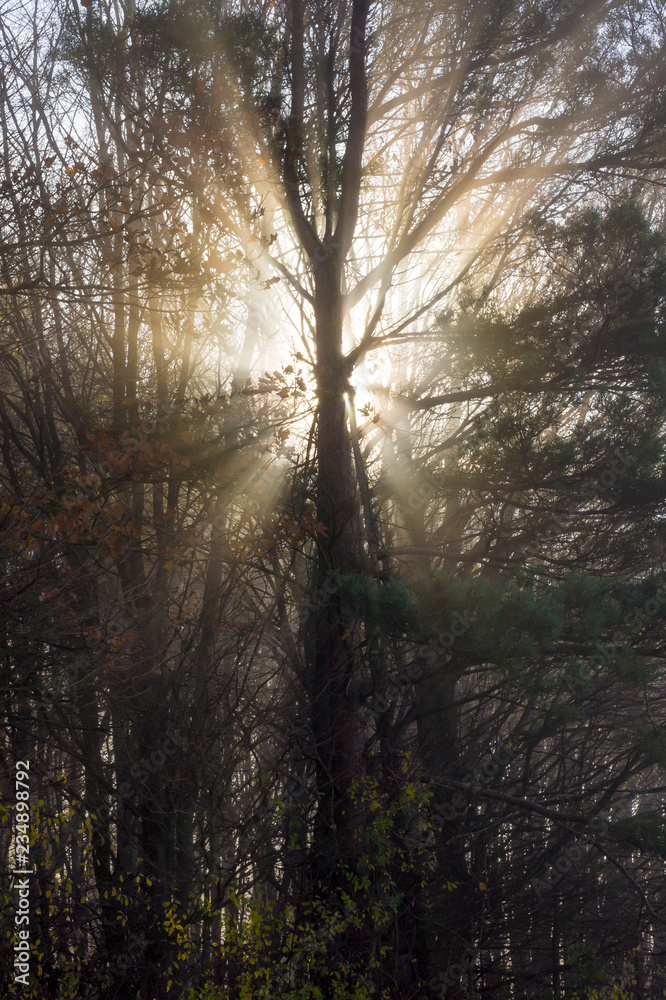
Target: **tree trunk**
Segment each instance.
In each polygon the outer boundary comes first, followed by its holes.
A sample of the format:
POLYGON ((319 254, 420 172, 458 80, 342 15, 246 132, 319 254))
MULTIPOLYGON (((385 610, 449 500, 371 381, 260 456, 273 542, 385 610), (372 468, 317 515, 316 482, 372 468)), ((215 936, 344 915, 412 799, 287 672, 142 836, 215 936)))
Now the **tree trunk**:
MULTIPOLYGON (((310 664, 311 682, 311 715, 317 762, 317 785, 319 794, 318 853, 321 857, 320 879, 326 880, 340 858, 351 859, 356 849, 358 831, 350 794, 352 783, 362 775, 363 732, 358 693, 360 681, 360 658, 358 629, 354 622, 344 620, 340 595, 336 590, 322 601, 313 614, 310 664)), ((335 254, 317 266, 315 274, 315 305, 319 407, 318 422, 317 516, 327 529, 320 541, 315 585, 317 594, 326 593, 325 581, 338 574, 356 574, 359 569, 359 523, 351 441, 347 417, 348 374, 342 353, 342 299, 340 289, 340 266, 335 254)))

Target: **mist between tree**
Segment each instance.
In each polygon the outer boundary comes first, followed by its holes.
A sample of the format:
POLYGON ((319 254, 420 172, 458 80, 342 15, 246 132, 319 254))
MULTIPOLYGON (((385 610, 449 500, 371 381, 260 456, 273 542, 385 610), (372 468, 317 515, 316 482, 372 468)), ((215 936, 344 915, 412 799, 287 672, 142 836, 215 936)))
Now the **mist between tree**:
POLYGON ((33 1000, 461 1000, 658 1000, 665 990, 664 621, 666 358, 664 23, 659 5, 631 0, 434 0, 218 0, 0 0, 0 446, 1 650, 0 994, 33 1000), (17 928, 13 874, 28 855, 32 866, 17 928), (15 764, 30 761, 30 811, 15 800, 15 764))

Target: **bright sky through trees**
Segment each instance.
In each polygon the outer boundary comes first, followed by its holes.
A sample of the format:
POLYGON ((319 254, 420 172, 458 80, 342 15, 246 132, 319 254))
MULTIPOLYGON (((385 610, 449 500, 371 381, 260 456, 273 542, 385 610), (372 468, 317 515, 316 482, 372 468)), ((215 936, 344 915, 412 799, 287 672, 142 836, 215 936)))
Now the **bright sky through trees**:
POLYGON ((48 1000, 654 1000, 664 992, 664 649, 664 431, 666 424, 664 203, 666 43, 662 5, 641 0, 113 0, 0 0, 0 542, 4 570, 0 674, 3 799, 0 821, 2 871, 31 858, 27 961, 14 968, 17 890, 10 880, 0 886, 1 995, 48 1000))

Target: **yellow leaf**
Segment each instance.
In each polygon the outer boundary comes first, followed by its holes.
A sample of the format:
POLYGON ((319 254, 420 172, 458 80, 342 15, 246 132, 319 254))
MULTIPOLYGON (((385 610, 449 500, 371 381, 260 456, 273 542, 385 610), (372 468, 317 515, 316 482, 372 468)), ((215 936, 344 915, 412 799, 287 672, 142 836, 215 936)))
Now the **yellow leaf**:
POLYGON ((487 887, 485 883, 483 882, 479 882, 479 889, 482 891, 486 891, 487 887))

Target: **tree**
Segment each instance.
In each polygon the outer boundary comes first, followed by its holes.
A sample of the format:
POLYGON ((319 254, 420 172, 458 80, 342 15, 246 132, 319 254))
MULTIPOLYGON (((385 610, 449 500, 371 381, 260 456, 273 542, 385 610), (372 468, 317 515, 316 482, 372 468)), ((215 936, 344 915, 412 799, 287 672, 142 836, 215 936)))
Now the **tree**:
MULTIPOLYGON (((384 4, 344 0, 334 4, 175 3, 67 8, 46 34, 19 14, 5 29, 14 87, 2 95, 5 185, 13 209, 2 219, 3 301, 8 325, 2 387, 8 564, 16 614, 6 646, 6 703, 13 748, 51 747, 41 775, 47 812, 67 845, 60 854, 43 837, 39 911, 44 994, 176 996, 209 973, 234 995, 263 984, 271 992, 388 990, 398 996, 510 988, 518 995, 592 986, 597 953, 624 976, 626 955, 655 930, 661 829, 655 807, 634 823, 635 779, 653 796, 660 753, 660 621, 630 616, 660 598, 660 577, 642 536, 660 539, 663 258, 652 191, 663 171, 663 31, 655 12, 632 4, 384 4), (606 859, 609 837, 619 848, 610 896, 636 921, 631 931, 578 905, 597 905, 602 866, 579 844, 589 821, 611 810, 594 848, 606 859), (629 872, 637 846, 650 858, 642 911, 629 872), (373 363, 384 367, 384 385, 370 397, 373 363), (47 695, 60 670, 69 670, 66 691, 47 695), (572 918, 582 927, 583 952, 573 954, 572 918), (274 370, 257 379, 256 349, 274 370), (83 911, 63 903, 69 886, 83 911), (549 908, 534 916, 531 892, 549 908), (492 787, 478 789, 481 766, 492 787)), ((658 987, 655 962, 640 970, 641 989, 658 987)))

